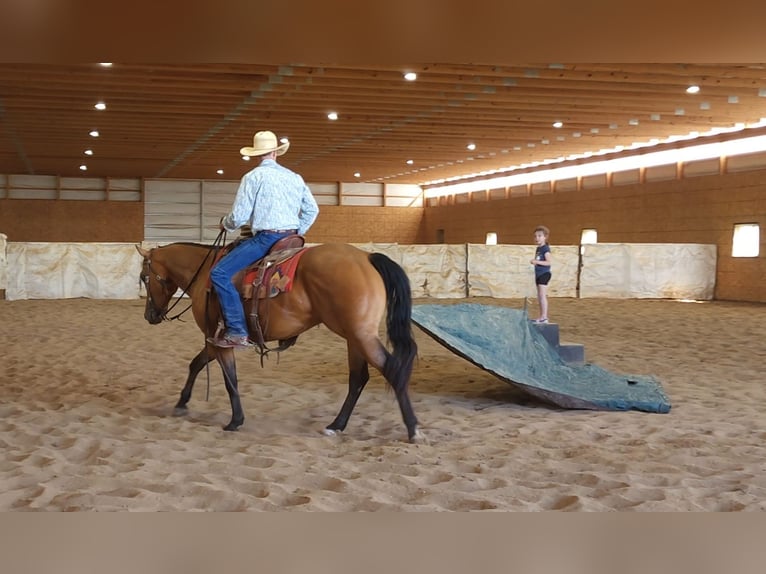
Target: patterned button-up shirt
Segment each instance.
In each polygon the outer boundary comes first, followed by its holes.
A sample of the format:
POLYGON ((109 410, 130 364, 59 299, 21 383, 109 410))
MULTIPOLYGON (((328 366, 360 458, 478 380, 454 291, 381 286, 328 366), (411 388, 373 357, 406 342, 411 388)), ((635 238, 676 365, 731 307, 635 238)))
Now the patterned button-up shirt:
POLYGON ((318 206, 310 190, 300 175, 279 164, 274 159, 264 159, 259 166, 244 175, 241 181, 230 213, 221 220, 227 231, 232 232, 245 224, 249 224, 254 233, 263 229, 278 230, 297 229, 299 234, 305 234, 314 222, 318 214, 318 206))

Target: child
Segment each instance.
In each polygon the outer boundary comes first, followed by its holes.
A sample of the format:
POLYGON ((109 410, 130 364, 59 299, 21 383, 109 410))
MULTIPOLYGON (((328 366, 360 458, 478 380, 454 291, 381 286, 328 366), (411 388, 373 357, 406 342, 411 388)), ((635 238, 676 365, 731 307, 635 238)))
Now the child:
POLYGON ((552 260, 550 248, 548 244, 549 230, 547 227, 540 225, 534 231, 534 239, 537 246, 534 259, 530 260, 530 263, 535 266, 535 280, 537 288, 538 300, 540 311, 540 316, 533 322, 538 323, 548 323, 548 313, 547 286, 551 278, 551 268, 552 260))

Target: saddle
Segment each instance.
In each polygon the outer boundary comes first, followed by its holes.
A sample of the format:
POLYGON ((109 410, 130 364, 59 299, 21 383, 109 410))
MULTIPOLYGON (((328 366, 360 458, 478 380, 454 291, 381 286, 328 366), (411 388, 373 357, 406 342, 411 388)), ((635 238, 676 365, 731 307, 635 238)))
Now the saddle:
MULTIPOLYGON (((267 349, 264 337, 264 329, 259 318, 259 300, 270 298, 291 290, 294 276, 300 258, 306 250, 304 236, 293 234, 282 238, 275 243, 264 257, 256 261, 234 276, 234 283, 237 288, 243 303, 251 337, 258 346, 261 356, 261 362, 263 366, 263 357, 272 350, 281 351, 293 345, 298 336, 285 340, 280 340, 277 349, 267 349)), ((237 245, 239 240, 229 245, 226 251, 237 245)))
POLYGON ((246 268, 242 273, 241 281, 237 281, 238 289, 243 300, 269 298, 290 290, 292 286, 292 281, 298 261, 305 250, 305 237, 298 235, 291 235, 278 240, 264 257, 246 268))

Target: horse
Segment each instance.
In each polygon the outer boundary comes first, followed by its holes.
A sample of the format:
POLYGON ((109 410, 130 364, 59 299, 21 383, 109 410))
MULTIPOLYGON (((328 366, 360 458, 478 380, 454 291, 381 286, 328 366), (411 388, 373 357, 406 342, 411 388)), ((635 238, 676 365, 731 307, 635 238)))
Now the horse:
MULTIPOLYGON (((306 248, 299 258, 290 290, 273 297, 258 300, 257 317, 260 341, 294 343, 298 335, 321 323, 347 341, 348 375, 348 391, 337 417, 322 431, 329 436, 344 431, 359 397, 369 379, 368 364, 378 370, 394 391, 411 443, 423 439, 409 398, 408 387, 417 351, 411 324, 412 297, 409 280, 402 267, 382 253, 369 253, 348 244, 326 243, 306 248), (390 352, 379 336, 378 331, 384 314, 390 352)), ((209 275, 220 247, 182 242, 146 249, 136 246, 143 259, 140 278, 147 291, 144 317, 152 326, 167 320, 168 306, 179 287, 189 295, 195 322, 205 336, 205 345, 189 363, 187 379, 174 410, 175 415, 185 415, 197 374, 214 359, 220 364, 233 415, 223 430, 234 431, 243 425, 245 418, 239 395, 234 349, 216 347, 206 340, 219 328, 221 313, 215 293, 209 286, 209 275)), ((253 325, 249 320, 251 340, 256 341, 253 325)))

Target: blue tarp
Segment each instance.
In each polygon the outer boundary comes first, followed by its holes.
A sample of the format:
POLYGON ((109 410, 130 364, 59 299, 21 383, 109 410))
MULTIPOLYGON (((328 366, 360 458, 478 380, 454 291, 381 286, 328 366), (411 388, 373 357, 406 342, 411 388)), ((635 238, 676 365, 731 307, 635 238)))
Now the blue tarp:
POLYGON ((659 382, 652 376, 614 374, 593 364, 568 365, 561 359, 556 350, 530 322, 526 311, 491 305, 465 303, 450 305, 427 304, 415 305, 412 311, 412 321, 426 333, 450 350, 503 380, 538 398, 565 408, 601 410, 636 410, 659 413, 669 413, 670 403, 659 382))

